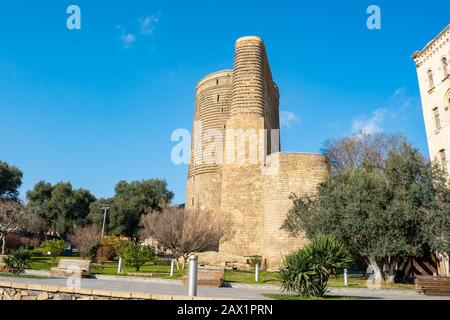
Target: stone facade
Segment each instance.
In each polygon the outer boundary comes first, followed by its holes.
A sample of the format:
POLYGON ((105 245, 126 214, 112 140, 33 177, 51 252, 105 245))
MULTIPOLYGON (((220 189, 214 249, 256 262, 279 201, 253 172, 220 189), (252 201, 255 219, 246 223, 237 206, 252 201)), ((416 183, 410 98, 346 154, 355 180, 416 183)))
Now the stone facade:
POLYGON ((412 57, 416 64, 417 71, 422 103, 423 112, 430 155, 431 160, 434 160, 441 164, 446 170, 450 169, 449 160, 450 162, 450 24, 437 37, 427 44, 425 48, 420 51, 415 52, 412 57))
MULTIPOLYGON (((430 159, 439 163, 448 173, 450 169, 450 25, 448 25, 440 34, 431 41, 420 51, 416 51, 412 57, 416 64, 419 85, 421 96, 424 119, 429 150, 430 159)), ((449 260, 448 256, 438 255, 440 260, 439 267, 439 274, 448 276, 450 275, 449 260)))
POLYGON ((230 236, 219 245, 219 251, 223 256, 234 255, 245 257, 257 255, 262 256, 268 269, 280 268, 284 255, 302 247, 307 241, 304 237, 290 238, 286 232, 280 228, 292 203, 289 197, 291 193, 301 194, 315 192, 317 185, 329 175, 329 167, 327 161, 323 156, 315 154, 293 153, 280 153, 279 89, 273 81, 264 43, 259 37, 250 36, 238 39, 235 45, 235 59, 233 69, 213 73, 202 79, 196 87, 196 98, 191 153, 186 192, 186 209, 198 208, 210 211, 219 215, 230 230, 230 236))

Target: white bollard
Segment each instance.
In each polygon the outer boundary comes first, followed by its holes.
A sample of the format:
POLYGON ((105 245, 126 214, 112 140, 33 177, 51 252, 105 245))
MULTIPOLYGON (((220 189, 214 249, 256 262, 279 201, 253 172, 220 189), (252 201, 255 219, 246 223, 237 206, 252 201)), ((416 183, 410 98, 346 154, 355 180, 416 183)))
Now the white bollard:
POLYGON ((175 259, 173 259, 171 260, 170 275, 171 277, 174 276, 174 269, 175 263, 175 259))
POLYGON ((119 257, 118 267, 117 272, 119 275, 122 271, 122 257, 119 257))
POLYGON ((255 281, 258 282, 259 282, 259 264, 256 264, 255 269, 255 281))
POLYGON ((197 294, 197 273, 198 261, 198 257, 194 255, 190 257, 189 264, 189 269, 188 286, 189 296, 196 296, 197 294))
POLYGON ((347 286, 348 286, 348 273, 347 269, 344 269, 344 285, 347 286))

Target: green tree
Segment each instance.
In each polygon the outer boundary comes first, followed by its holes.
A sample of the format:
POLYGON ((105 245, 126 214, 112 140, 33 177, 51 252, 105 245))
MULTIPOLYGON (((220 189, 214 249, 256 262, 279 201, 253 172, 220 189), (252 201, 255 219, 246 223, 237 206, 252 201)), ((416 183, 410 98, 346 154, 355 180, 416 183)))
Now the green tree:
POLYGON ((129 243, 124 244, 120 250, 120 254, 123 258, 126 265, 135 267, 135 271, 140 271, 140 268, 146 263, 152 260, 155 256, 155 252, 153 248, 146 246, 139 245, 132 242, 127 242, 129 243))
POLYGON ((53 185, 44 181, 39 181, 33 189, 27 192, 28 205, 27 206, 30 211, 35 213, 45 221, 49 229, 58 235, 64 237, 75 228, 82 226, 86 223, 86 218, 89 213, 91 203, 95 202, 95 197, 89 191, 82 189, 73 190, 71 183, 58 183, 53 185))
POLYGON ((443 174, 426 161, 421 154, 407 143, 403 143, 399 149, 390 151, 385 159, 379 162, 364 161, 358 166, 337 172, 320 185, 316 195, 293 196, 294 205, 282 227, 295 236, 303 230, 310 238, 321 234, 331 235, 345 244, 355 256, 361 257, 374 271, 376 280, 393 281, 393 274, 396 262, 402 258, 422 256, 424 250, 437 235, 438 230, 444 233, 441 223, 435 219, 438 215, 444 216, 445 202, 448 206, 448 197, 442 197, 440 205, 436 203, 436 195, 448 194, 450 190, 445 183, 437 184, 435 183, 443 174), (387 270, 387 277, 383 274, 383 270, 387 270))
POLYGON ((326 293, 328 281, 331 276, 336 275, 346 267, 351 261, 351 256, 343 244, 328 236, 318 236, 302 249, 287 256, 284 262, 284 267, 279 273, 283 291, 297 292, 303 296, 308 297, 310 296, 323 297, 326 293))
POLYGON ((0 160, 0 200, 11 201, 16 201, 18 197, 19 193, 18 189, 21 187, 23 174, 17 167, 9 165, 9 164, 0 160))
POLYGON ((104 212, 101 208, 103 203, 108 203, 110 208, 107 217, 107 229, 108 233, 118 236, 125 236, 137 239, 140 229, 141 216, 154 211, 160 211, 169 204, 173 197, 173 193, 167 189, 167 185, 166 181, 157 179, 149 179, 151 180, 136 181, 132 182, 120 181, 115 188, 115 197, 105 200, 100 200, 92 204, 89 216, 89 218, 95 225, 102 225, 104 212))
POLYGON ((53 260, 56 261, 59 256, 61 256, 67 246, 66 242, 62 240, 54 239, 56 240, 48 240, 42 243, 41 246, 44 250, 52 256, 53 260))

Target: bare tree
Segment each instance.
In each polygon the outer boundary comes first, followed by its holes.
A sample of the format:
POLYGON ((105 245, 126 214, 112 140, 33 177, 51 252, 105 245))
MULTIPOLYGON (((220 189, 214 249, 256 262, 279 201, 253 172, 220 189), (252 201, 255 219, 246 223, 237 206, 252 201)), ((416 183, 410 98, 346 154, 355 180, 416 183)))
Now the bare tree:
POLYGON ((219 218, 210 212, 198 209, 190 210, 186 210, 182 208, 168 208, 160 212, 155 212, 143 215, 141 221, 143 228, 142 235, 145 237, 150 237, 157 241, 159 245, 170 251, 174 256, 177 261, 177 267, 180 268, 179 259, 184 258, 181 267, 183 270, 187 259, 191 253, 218 250, 219 242, 225 237, 227 229, 219 218))
POLYGON ((358 167, 362 163, 366 161, 376 164, 381 164, 390 152, 398 150, 406 140, 402 135, 381 133, 371 134, 367 134, 361 132, 361 133, 346 137, 337 139, 326 140, 322 148, 322 153, 329 159, 332 170, 336 172, 358 167))
POLYGON ((70 241, 77 246, 78 251, 79 251, 81 256, 85 258, 90 257, 93 248, 99 244, 101 240, 101 232, 97 225, 92 224, 81 228, 76 228, 73 235, 69 237, 70 241))
POLYGON ((26 225, 27 221, 27 216, 25 210, 21 204, 21 203, 14 201, 8 201, 0 200, 0 240, 2 241, 1 254, 4 255, 6 251, 6 237, 8 234, 19 230, 26 225))

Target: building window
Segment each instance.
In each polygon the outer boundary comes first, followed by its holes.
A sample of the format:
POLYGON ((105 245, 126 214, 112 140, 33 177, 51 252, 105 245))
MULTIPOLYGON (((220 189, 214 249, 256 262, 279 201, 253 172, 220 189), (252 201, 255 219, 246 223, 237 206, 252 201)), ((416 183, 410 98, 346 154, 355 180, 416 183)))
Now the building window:
POLYGON ((439 151, 441 163, 444 171, 447 172, 448 172, 447 163, 446 154, 445 149, 443 149, 439 151))
POLYGON ((434 88, 434 82, 432 70, 429 70, 427 74, 428 74, 428 78, 430 89, 434 88))
POLYGON ((220 99, 220 95, 217 95, 217 101, 218 103, 220 99))
POLYGON ((433 114, 435 122, 436 128, 436 130, 440 130, 441 128, 441 124, 440 120, 439 111, 437 107, 433 109, 433 114))
POLYGON ((194 197, 192 197, 191 202, 192 207, 194 204, 194 197))
POLYGON ((219 79, 216 79, 216 85, 220 84, 219 83, 219 79))
POLYGON ((443 58, 442 59, 442 63, 443 67, 444 77, 447 77, 448 75, 448 65, 447 58, 445 57, 443 58))

